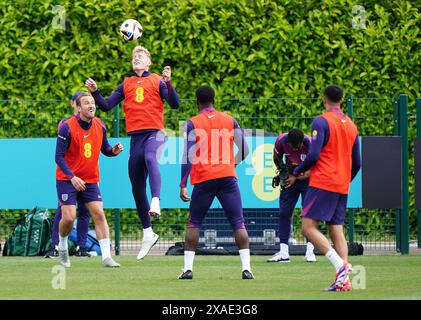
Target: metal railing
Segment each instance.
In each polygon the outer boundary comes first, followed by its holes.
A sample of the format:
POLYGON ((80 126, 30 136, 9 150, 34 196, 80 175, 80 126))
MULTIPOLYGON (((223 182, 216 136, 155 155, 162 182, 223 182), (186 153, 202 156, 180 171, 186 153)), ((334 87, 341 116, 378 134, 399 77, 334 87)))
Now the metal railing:
MULTIPOLYGON (((293 127, 301 128, 304 132, 309 133, 313 118, 323 112, 320 98, 274 98, 272 99, 222 99, 216 101, 216 107, 231 114, 243 128, 257 128, 276 134, 289 131, 293 127)), ((398 210, 348 209, 346 232, 348 240, 362 242, 368 250, 407 253, 408 233, 408 207, 398 210)), ((0 100, 0 138, 24 138, 55 137, 59 120, 70 115, 72 111, 68 101, 52 100, 30 100, 20 101, 0 100)), ((407 97, 393 98, 359 98, 349 95, 346 100, 346 111, 358 126, 360 135, 402 135, 405 141, 405 125, 407 138, 408 125, 403 116, 407 112, 401 109, 408 103, 407 97)), ((114 241, 114 246, 117 254, 138 251, 143 233, 135 209, 106 209, 107 216, 114 241)), ((161 235, 161 241, 154 251, 163 252, 176 241, 183 241, 188 217, 188 209, 163 209, 161 220, 153 222, 155 231, 161 235)), ((246 222, 254 242, 264 242, 263 229, 278 229, 278 208, 268 209, 245 209, 246 222)), ((126 136, 124 115, 119 105, 110 113, 97 112, 98 116, 105 122, 113 137, 126 136)), ((7 210, 0 216, 0 238, 2 242, 10 234, 16 222, 23 211, 7 210)), ((230 227, 218 210, 210 210, 204 224, 203 230, 216 227, 220 235, 230 232, 230 227)), ((187 116, 178 117, 179 111, 165 108, 166 127, 178 135, 181 123, 186 122, 187 116)), ((198 113, 195 100, 185 99, 181 101, 181 110, 190 117, 198 113)), ((299 243, 305 243, 300 231, 299 210, 294 210, 294 236, 299 243)), ((417 108, 421 108, 421 102, 417 101, 417 108)), ((421 224, 421 213, 417 215, 421 224)))

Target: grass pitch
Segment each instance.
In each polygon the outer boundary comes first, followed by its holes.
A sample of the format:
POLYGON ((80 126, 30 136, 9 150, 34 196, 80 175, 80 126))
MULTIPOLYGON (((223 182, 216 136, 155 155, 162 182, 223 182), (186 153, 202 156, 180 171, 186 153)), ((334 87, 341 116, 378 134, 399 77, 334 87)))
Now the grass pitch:
POLYGON ((52 282, 54 275, 51 270, 58 264, 58 259, 45 259, 41 257, 0 257, 0 299, 143 299, 152 300, 215 299, 252 300, 267 299, 271 300, 290 299, 421 299, 421 255, 404 256, 396 255, 384 255, 380 256, 365 256, 351 257, 350 261, 355 266, 363 266, 366 273, 365 289, 354 290, 350 292, 327 293, 321 290, 333 282, 334 270, 325 257, 318 256, 318 263, 306 263, 302 256, 293 256, 290 264, 266 263, 267 256, 252 256, 252 267, 256 280, 241 280, 240 256, 197 256, 195 260, 193 280, 176 280, 182 269, 183 256, 149 256, 139 263, 134 256, 121 256, 115 258, 123 267, 115 269, 103 268, 100 262, 100 257, 84 258, 71 257, 72 268, 66 269, 64 290, 53 289, 52 282))

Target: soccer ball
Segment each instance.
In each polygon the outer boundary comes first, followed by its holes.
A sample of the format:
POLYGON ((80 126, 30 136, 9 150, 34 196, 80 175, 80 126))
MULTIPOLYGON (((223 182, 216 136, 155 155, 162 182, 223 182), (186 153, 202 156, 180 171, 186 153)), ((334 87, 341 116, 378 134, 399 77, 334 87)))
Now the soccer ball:
POLYGON ((136 20, 132 19, 127 19, 129 20, 124 21, 120 27, 120 34, 126 42, 127 41, 134 41, 138 39, 142 36, 143 30, 143 28, 141 24, 136 20))

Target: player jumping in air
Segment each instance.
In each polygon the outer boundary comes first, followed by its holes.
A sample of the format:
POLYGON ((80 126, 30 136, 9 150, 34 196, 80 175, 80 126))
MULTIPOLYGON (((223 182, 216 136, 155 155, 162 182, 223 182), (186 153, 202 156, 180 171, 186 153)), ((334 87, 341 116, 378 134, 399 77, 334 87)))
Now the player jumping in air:
POLYGON ((104 100, 94 80, 88 79, 85 84, 92 93, 99 108, 104 111, 110 110, 124 100, 123 108, 126 121, 126 131, 131 138, 129 164, 129 175, 132 186, 132 190, 137 210, 143 229, 142 247, 138 254, 137 259, 143 259, 154 245, 158 242, 159 236, 153 232, 149 214, 159 217, 160 211, 161 176, 159 171, 158 164, 165 138, 163 131, 164 127, 164 100, 174 109, 179 108, 179 98, 171 82, 171 68, 167 65, 163 71, 162 77, 154 73, 149 72, 148 69, 151 64, 151 56, 146 48, 138 46, 133 49, 132 58, 133 75, 125 78, 112 95, 104 100), (146 182, 148 175, 152 197, 150 207, 146 192, 146 182))

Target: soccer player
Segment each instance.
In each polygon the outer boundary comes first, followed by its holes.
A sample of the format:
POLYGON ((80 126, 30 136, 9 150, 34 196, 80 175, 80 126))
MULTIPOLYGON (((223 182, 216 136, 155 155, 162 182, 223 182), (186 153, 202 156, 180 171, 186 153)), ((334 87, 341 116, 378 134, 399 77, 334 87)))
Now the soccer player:
POLYGON ((336 272, 334 282, 326 291, 350 291, 352 287, 349 277, 351 265, 348 261, 348 249, 343 230, 345 220, 347 200, 350 184, 360 169, 361 165, 357 127, 341 110, 340 106, 343 101, 343 91, 339 86, 330 85, 324 90, 323 102, 326 112, 314 119, 312 125, 312 141, 309 153, 303 163, 293 171, 288 183, 292 185, 301 173, 311 169, 310 174, 309 188, 305 197, 301 214, 302 218, 302 232, 314 245, 318 251, 325 255, 335 268, 336 272), (329 235, 334 245, 333 249, 326 237, 318 229, 318 221, 325 221, 328 226, 329 235))
POLYGON ((185 144, 182 168, 181 172, 180 197, 184 202, 190 201, 188 230, 185 237, 184 268, 178 279, 193 279, 193 263, 196 249, 199 239, 199 233, 203 220, 215 197, 219 200, 234 231, 235 240, 238 247, 242 265, 242 279, 254 279, 250 265, 249 237, 244 222, 241 197, 234 167, 248 155, 248 147, 237 121, 230 116, 214 109, 214 90, 208 86, 200 86, 196 91, 196 98, 200 113, 187 122, 185 132, 185 144), (189 174, 194 188, 190 200, 186 186, 189 174), (238 146, 239 150, 234 159, 233 142, 238 146))
POLYGON ((101 194, 98 186, 99 178, 98 163, 100 152, 110 157, 118 155, 123 149, 122 144, 116 143, 112 148, 108 143, 105 126, 100 119, 95 117, 96 108, 94 99, 90 93, 85 92, 76 99, 78 115, 63 122, 58 133, 55 159, 57 164, 56 175, 56 185, 62 216, 59 227, 59 243, 58 247, 60 260, 60 264, 64 267, 70 267, 67 242, 68 236, 72 228, 76 213, 76 202, 83 202, 94 220, 96 233, 101 248, 103 265, 107 267, 120 267, 111 257, 109 231, 108 225, 104 214, 101 194))
MULTIPOLYGON (((86 208, 83 203, 78 202, 78 209, 77 234, 77 244, 75 256, 78 257, 90 257, 90 254, 85 250, 84 246, 86 242, 89 227, 89 223, 90 217, 89 212, 86 208)), ((58 206, 54 218, 53 226, 52 231, 52 240, 51 245, 49 249, 45 255, 45 258, 53 258, 58 257, 59 229, 59 224, 62 216, 61 212, 61 208, 62 207, 58 206)), ((76 91, 73 95, 70 102, 73 109, 73 116, 78 116, 78 110, 76 104, 76 99, 84 92, 80 91, 76 91)), ((63 122, 71 118, 71 116, 60 121, 58 125, 58 131, 63 123, 63 122)))
POLYGON ((136 259, 143 259, 154 245, 158 242, 159 236, 153 232, 150 215, 160 216, 160 202, 161 180, 158 164, 165 138, 163 131, 164 127, 164 100, 174 109, 179 108, 179 98, 171 82, 171 70, 169 66, 164 67, 162 77, 154 73, 149 72, 148 69, 151 64, 151 56, 146 48, 138 46, 133 49, 132 56, 132 67, 134 71, 133 75, 125 78, 112 95, 104 100, 94 80, 90 78, 85 83, 92 93, 99 108, 104 111, 109 111, 124 99, 123 109, 125 113, 126 125, 126 131, 131 138, 129 164, 129 175, 132 186, 132 191, 143 230, 142 246, 136 259), (152 197, 150 207, 146 192, 146 180, 148 175, 152 197))
MULTIPOLYGON (((296 183, 290 186, 287 182, 282 188, 280 194, 279 203, 280 207, 279 226, 280 251, 267 261, 269 262, 282 262, 280 263, 290 262, 288 241, 291 231, 291 218, 296 204, 300 195, 303 202, 308 186, 309 170, 299 176, 296 183)), ((304 135, 304 133, 299 129, 294 128, 287 133, 280 134, 274 144, 273 157, 274 163, 278 170, 285 166, 289 174, 292 174, 293 169, 302 163, 307 156, 311 142, 309 137, 304 135), (284 154, 286 159, 286 164, 284 164, 283 159, 284 154)), ((314 246, 307 240, 305 259, 308 262, 317 262, 314 252, 314 246)))

